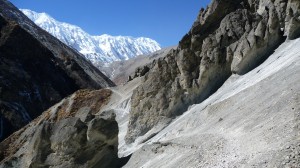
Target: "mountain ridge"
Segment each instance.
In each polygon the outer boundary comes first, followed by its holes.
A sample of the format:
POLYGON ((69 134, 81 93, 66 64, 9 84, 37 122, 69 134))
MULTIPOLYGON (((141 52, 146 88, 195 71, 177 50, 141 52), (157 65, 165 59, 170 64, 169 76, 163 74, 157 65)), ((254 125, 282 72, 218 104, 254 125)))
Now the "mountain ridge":
POLYGON ((127 60, 134 57, 138 55, 145 55, 156 51, 160 49, 160 45, 156 41, 149 38, 144 37, 140 37, 136 38, 129 36, 112 36, 107 34, 99 35, 94 36, 89 34, 82 29, 78 26, 63 22, 58 21, 46 13, 38 13, 28 9, 20 9, 25 15, 39 26, 60 40, 64 43, 70 46, 78 51, 84 55, 86 59, 90 60, 93 64, 101 62, 102 63, 110 63, 116 61, 127 60))
POLYGON ((4 0, 0 2, 0 79, 0 131, 1 139, 5 138, 15 131, 19 129, 41 114, 41 112, 58 102, 65 97, 80 89, 99 89, 116 85, 81 55, 36 25, 14 6, 9 2, 4 0))

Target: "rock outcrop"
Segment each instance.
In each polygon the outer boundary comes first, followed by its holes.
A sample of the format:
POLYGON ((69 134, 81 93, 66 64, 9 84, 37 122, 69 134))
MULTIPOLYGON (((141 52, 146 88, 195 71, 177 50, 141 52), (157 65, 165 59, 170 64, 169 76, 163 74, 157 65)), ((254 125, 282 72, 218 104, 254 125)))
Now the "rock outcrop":
POLYGON ((192 167, 199 168, 210 168, 215 167, 230 168, 237 167, 258 168, 265 167, 272 168, 276 167, 285 168, 300 168, 300 162, 300 63, 300 37, 295 40, 287 41, 282 44, 269 58, 256 68, 244 75, 233 74, 216 92, 204 101, 198 104, 192 106, 182 115, 178 117, 170 124, 149 140, 138 145, 125 168, 139 167, 148 168, 156 167, 171 168, 175 167, 180 168, 192 167))
POLYGON ((0 167, 6 168, 11 167, 98 167, 120 167, 125 163, 126 159, 119 159, 117 154, 118 150, 118 125, 115 119, 115 113, 101 113, 101 108, 109 102, 112 93, 111 90, 105 89, 96 91, 88 90, 80 90, 57 104, 46 111, 39 117, 25 127, 11 135, 9 138, 0 143, 0 167))
POLYGON ((132 143, 137 137, 145 134, 157 125, 167 125, 173 119, 187 110, 190 105, 201 102, 217 90, 231 74, 237 74, 241 75, 245 74, 260 64, 281 44, 287 39, 293 39, 299 36, 299 6, 300 2, 292 0, 224 0, 213 0, 207 9, 201 9, 198 17, 191 29, 181 40, 177 49, 169 53, 166 57, 158 59, 152 63, 152 68, 145 73, 142 84, 134 91, 131 102, 131 111, 128 132, 126 137, 127 143, 132 143))
POLYGON ((168 52, 172 49, 176 49, 175 45, 174 47, 170 47, 164 48, 153 53, 146 55, 140 55, 135 57, 128 60, 112 62, 106 66, 103 66, 101 69, 103 73, 107 74, 107 78, 108 77, 117 85, 121 85, 126 83, 130 79, 140 76, 140 71, 142 70, 141 66, 146 67, 148 67, 154 59, 158 59, 158 58, 166 56, 168 52))
POLYGON ((77 90, 85 88, 98 89, 109 86, 114 86, 114 83, 111 81, 90 63, 83 58, 80 54, 71 49, 49 34, 37 26, 9 2, 5 0, 1 0, 0 3, 0 141, 13 132, 19 129, 41 114, 45 110, 77 90))

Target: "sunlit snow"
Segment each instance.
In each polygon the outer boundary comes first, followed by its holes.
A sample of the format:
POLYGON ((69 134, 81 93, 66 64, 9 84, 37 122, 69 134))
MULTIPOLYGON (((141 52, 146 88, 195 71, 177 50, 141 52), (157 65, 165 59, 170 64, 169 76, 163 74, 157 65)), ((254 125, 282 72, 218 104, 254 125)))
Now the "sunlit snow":
POLYGON ((159 44, 155 41, 149 38, 142 37, 136 38, 128 36, 111 36, 106 34, 99 36, 92 36, 84 31, 80 27, 66 23, 57 21, 46 13, 37 13, 33 11, 26 9, 20 9, 24 14, 36 24, 54 36, 64 43, 70 46, 75 49, 81 53, 89 60, 93 63, 110 63, 114 61, 127 60, 134 57, 138 55, 146 55, 161 49, 159 44))

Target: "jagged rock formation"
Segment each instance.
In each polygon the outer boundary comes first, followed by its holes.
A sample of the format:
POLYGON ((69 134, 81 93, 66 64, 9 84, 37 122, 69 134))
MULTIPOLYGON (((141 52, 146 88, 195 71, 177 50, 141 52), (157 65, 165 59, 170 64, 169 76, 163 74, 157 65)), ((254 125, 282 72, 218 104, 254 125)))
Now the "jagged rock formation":
POLYGON ((175 47, 168 47, 163 49, 162 49, 147 55, 140 55, 134 58, 128 60, 122 61, 118 61, 108 64, 108 66, 105 66, 101 68, 103 73, 108 74, 107 76, 116 84, 118 85, 126 83, 128 79, 132 79, 142 75, 139 72, 144 70, 142 69, 148 68, 146 67, 153 65, 150 63, 156 59, 166 56, 168 52, 172 49, 177 48, 175 47))
POLYGON ((115 119, 115 113, 99 113, 102 107, 106 105, 110 100, 112 92, 107 89, 94 91, 88 90, 80 90, 49 109, 28 125, 12 135, 4 141, 0 143, 0 167, 6 168, 9 167, 98 167, 121 167, 126 159, 119 159, 117 155, 118 137, 118 125, 115 119))
POLYGON ((45 110, 67 96, 82 88, 98 89, 109 86, 114 86, 114 83, 105 76, 96 68, 79 54, 71 49, 49 34, 37 26, 32 22, 21 12, 6 0, 1 0, 0 3, 0 140, 1 140, 28 123, 39 115, 45 110))
POLYGON ((230 77, 219 90, 201 103, 192 106, 182 115, 177 118, 169 125, 148 141, 141 144, 133 154, 125 168, 138 167, 148 168, 155 167, 173 168, 198 167, 204 168, 219 167, 229 168, 236 167, 251 167, 255 168, 268 167, 296 168, 300 167, 300 87, 300 63, 300 37, 296 40, 290 41, 284 43, 262 64, 248 73, 242 76, 235 74, 230 77))
POLYGON ((132 143, 137 137, 145 134, 155 126, 161 125, 153 134, 168 124, 172 119, 186 111, 189 105, 201 102, 217 90, 232 73, 241 75, 245 74, 254 68, 262 62, 286 39, 293 39, 299 36, 299 20, 300 2, 292 0, 275 0, 271 1, 265 0, 213 0, 207 9, 201 9, 198 17, 191 29, 183 38, 180 42, 177 50, 171 52, 165 57, 153 62, 150 70, 145 73, 142 84, 134 91, 132 98, 132 102, 128 132, 126 137, 127 143, 132 143))

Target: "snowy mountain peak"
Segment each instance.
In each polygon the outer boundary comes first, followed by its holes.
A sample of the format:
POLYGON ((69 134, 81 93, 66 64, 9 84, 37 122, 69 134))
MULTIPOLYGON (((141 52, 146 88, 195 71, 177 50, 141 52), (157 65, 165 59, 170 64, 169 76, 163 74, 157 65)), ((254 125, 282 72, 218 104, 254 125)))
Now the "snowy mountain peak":
POLYGON ((79 27, 77 26, 62 22, 57 21, 49 15, 45 13, 39 13, 32 11, 28 9, 20 9, 24 14, 36 24, 66 44, 77 50, 85 56, 89 60, 94 64, 98 65, 102 63, 110 63, 114 61, 127 60, 134 57, 138 55, 145 55, 156 51, 161 49, 159 44, 156 41, 149 38, 142 37, 136 38, 128 36, 113 36, 106 34, 101 35, 97 36, 93 36, 87 33, 79 27))

